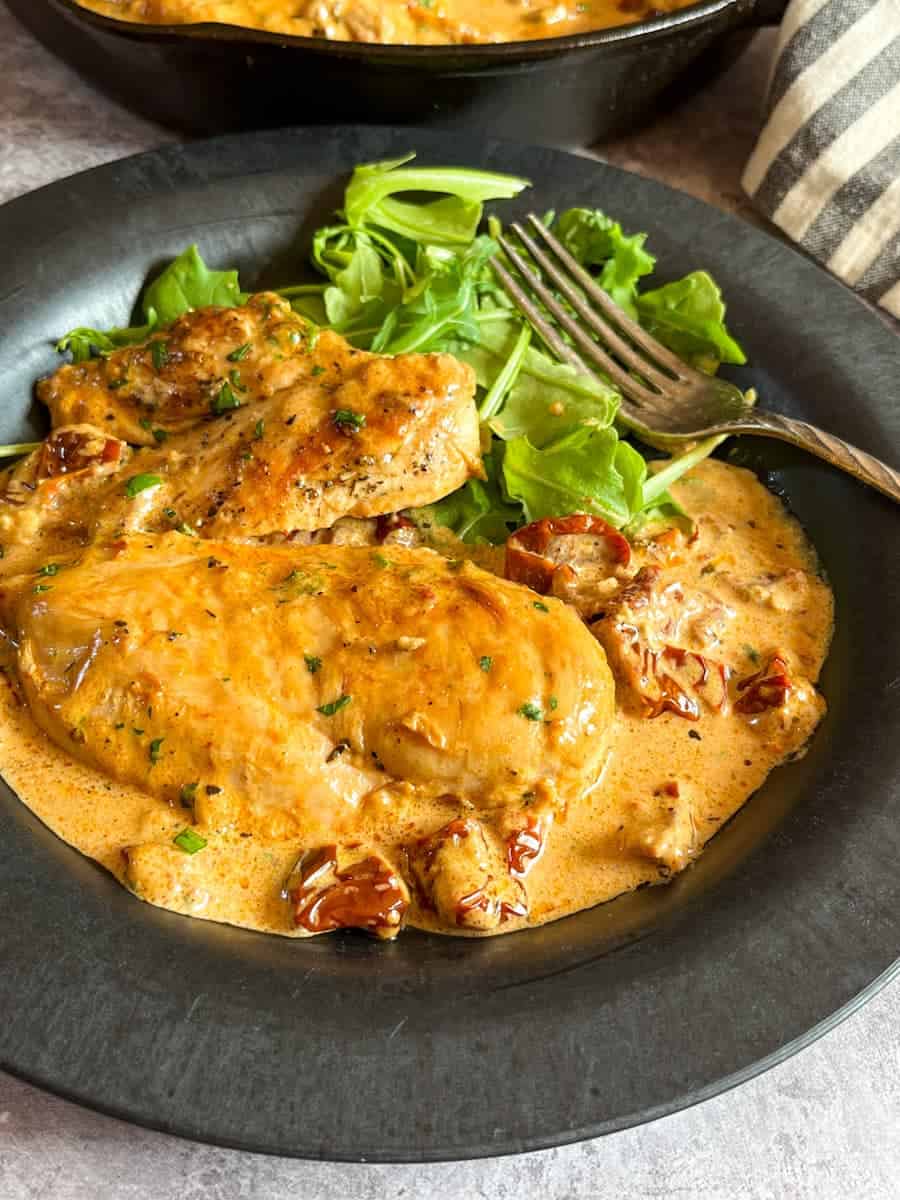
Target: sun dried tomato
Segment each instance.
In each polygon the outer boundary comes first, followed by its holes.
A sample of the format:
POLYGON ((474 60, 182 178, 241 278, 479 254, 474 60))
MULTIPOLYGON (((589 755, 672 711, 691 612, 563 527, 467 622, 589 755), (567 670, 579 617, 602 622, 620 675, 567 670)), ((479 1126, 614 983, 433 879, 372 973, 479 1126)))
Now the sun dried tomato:
POLYGON ((505 570, 506 578, 522 583, 543 595, 551 590, 554 577, 559 570, 570 575, 572 569, 565 564, 555 562, 545 554, 554 536, 590 535, 604 539, 612 564, 626 566, 630 561, 631 549, 627 539, 617 530, 601 518, 588 514, 575 514, 570 516, 545 518, 532 523, 513 533, 507 541, 505 570))
POLYGON ((756 715, 768 709, 784 706, 792 686, 787 664, 783 657, 777 654, 771 657, 766 667, 738 683, 738 691, 743 693, 734 705, 735 711, 747 715, 756 715))

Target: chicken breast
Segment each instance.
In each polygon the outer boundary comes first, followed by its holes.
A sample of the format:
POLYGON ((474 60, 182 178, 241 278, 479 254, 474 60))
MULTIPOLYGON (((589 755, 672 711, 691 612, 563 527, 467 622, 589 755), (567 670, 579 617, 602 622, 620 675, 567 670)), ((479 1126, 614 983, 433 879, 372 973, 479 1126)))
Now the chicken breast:
POLYGON ((534 603, 533 592, 465 564, 458 568, 431 550, 392 547, 388 555, 362 547, 253 547, 215 542, 200 544, 175 534, 98 549, 22 597, 17 614, 20 671, 35 715, 55 740, 108 773, 175 799, 190 781, 220 785, 246 811, 259 817, 277 809, 306 828, 324 819, 333 830, 350 821, 362 798, 388 777, 459 797, 483 812, 520 803, 524 792, 551 789, 574 795, 593 780, 603 752, 603 733, 612 714, 612 684, 602 650, 573 612, 560 602, 534 603), (154 757, 147 748, 157 738, 162 748, 154 757))
MULTIPOLYGON (((602 649, 570 608, 467 564, 455 565, 429 549, 259 546, 196 541, 172 534, 95 549, 20 597, 7 627, 15 629, 17 672, 33 717, 57 744, 107 775, 192 810, 196 826, 207 838, 220 831, 294 840, 311 849, 332 842, 377 844, 395 855, 459 816, 473 837, 441 838, 427 865, 409 868, 446 909, 481 929, 506 911, 525 915, 517 880, 493 882, 490 897, 465 906, 473 871, 483 889, 487 861, 505 863, 504 837, 511 826, 525 825, 532 804, 564 811, 597 782, 613 712, 614 687, 602 649)), ((165 853, 142 850, 133 861, 179 863, 168 838, 165 853)))
POLYGON ((473 377, 470 368, 445 355, 367 356, 345 371, 349 348, 327 368, 265 398, 203 419, 156 447, 131 450, 124 442, 89 424, 56 429, 43 447, 6 474, 0 498, 0 544, 11 556, 5 569, 33 569, 48 557, 76 553, 99 537, 116 537, 136 530, 158 532, 176 528, 199 536, 250 539, 327 528, 343 517, 372 517, 439 499, 482 470, 473 377))
POLYGON ((53 427, 89 423, 135 445, 154 445, 208 417, 225 387, 244 404, 251 404, 319 374, 325 367, 347 371, 371 356, 353 349, 339 335, 318 331, 290 308, 290 304, 275 293, 260 293, 250 297, 244 306, 229 308, 212 306, 192 311, 141 343, 83 363, 65 365, 37 385, 38 398, 49 407, 53 427))

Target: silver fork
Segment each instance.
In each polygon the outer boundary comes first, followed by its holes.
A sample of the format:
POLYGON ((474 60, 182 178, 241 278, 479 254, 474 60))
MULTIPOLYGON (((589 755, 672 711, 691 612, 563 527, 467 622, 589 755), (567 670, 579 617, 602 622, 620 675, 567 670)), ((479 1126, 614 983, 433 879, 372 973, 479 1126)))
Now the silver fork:
POLYGON ((620 419, 639 436, 668 442, 692 441, 714 435, 747 433, 778 438, 799 446, 900 502, 900 473, 868 453, 808 423, 756 408, 731 382, 696 371, 663 346, 619 308, 534 214, 528 218, 534 234, 553 254, 548 254, 518 221, 510 226, 535 263, 566 299, 581 320, 576 320, 509 240, 502 235, 497 238, 519 279, 494 258, 491 263, 494 274, 513 302, 559 359, 590 375, 585 359, 597 365, 622 393, 620 419), (523 281, 577 346, 580 354, 557 332, 522 285, 523 281))

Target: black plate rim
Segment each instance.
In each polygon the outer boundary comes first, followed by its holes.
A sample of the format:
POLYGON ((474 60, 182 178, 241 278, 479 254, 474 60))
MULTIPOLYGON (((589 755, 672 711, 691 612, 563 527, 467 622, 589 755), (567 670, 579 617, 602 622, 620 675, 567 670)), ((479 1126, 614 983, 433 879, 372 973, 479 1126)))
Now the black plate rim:
MULTIPOLYGON (((367 1152, 364 1158, 355 1152, 331 1149, 327 1154, 290 1147, 243 1142, 237 1138, 186 1128, 184 1121, 178 1127, 115 1104, 105 1104, 74 1089, 52 1084, 41 1071, 27 1071, 7 1060, 0 1064, 14 1075, 104 1113, 159 1130, 240 1149, 332 1161, 372 1161, 393 1162, 450 1161, 465 1157, 486 1157, 565 1144, 637 1124, 692 1105, 735 1086, 782 1061, 833 1028, 884 987, 900 970, 900 959, 894 960, 827 1016, 775 1050, 712 1083, 660 1105, 605 1121, 597 1121, 542 1136, 530 1136, 525 1143, 510 1141, 500 1149, 496 1144, 475 1142, 455 1145, 451 1154, 438 1149, 423 1149, 408 1157, 392 1151, 382 1154, 367 1152)), ((182 151, 190 157, 215 156, 217 151, 227 148, 233 150, 254 137, 240 134, 193 144, 185 148, 174 146, 138 155, 61 180, 4 206, 3 214, 24 214, 35 197, 55 190, 77 192, 77 182, 87 176, 104 176, 112 182, 117 172, 128 166, 167 158, 173 162, 182 151)), ((787 252, 820 282, 822 287, 842 296, 844 305, 852 296, 799 253, 777 239, 754 230, 752 236, 777 248, 779 254, 787 252)), ((665 186, 602 164, 589 164, 615 176, 628 178, 637 188, 647 188, 662 200, 668 195, 684 197, 665 186)), ((402 137, 431 143, 429 152, 442 138, 423 130, 402 130, 402 137)), ((321 128, 306 132, 320 139, 340 131, 321 128)), ((868 321, 877 321, 857 299, 852 300, 868 321)), ((716 217, 726 219, 734 229, 747 228, 735 219, 716 213, 716 217)), ((512 154, 522 155, 523 146, 506 142, 512 154)), ((370 129, 367 135, 390 134, 397 131, 370 129)), ((698 209, 716 212, 698 201, 688 201, 698 209)), ((491 141, 492 148, 502 150, 504 142, 491 141)), ((444 139, 451 143, 463 140, 449 136, 444 139)))
POLYGON ((322 1154, 288 1151, 235 1138, 196 1134, 159 1120, 137 1115, 128 1108, 104 1103, 76 1089, 56 1086, 39 1073, 28 1072, 0 1061, 0 1069, 15 1078, 48 1094, 103 1116, 184 1141, 197 1141, 223 1149, 272 1157, 290 1157, 299 1161, 381 1165, 439 1164, 511 1157, 565 1147, 635 1128, 693 1108, 735 1089, 782 1064, 836 1029, 900 976, 899 958, 844 1005, 822 1021, 769 1055, 683 1098, 613 1120, 589 1124, 561 1135, 551 1133, 541 1138, 531 1138, 525 1148, 510 1146, 498 1148, 491 1143, 472 1143, 449 1154, 428 1151, 406 1157, 392 1153, 383 1156, 369 1153, 362 1157, 351 1152, 322 1154))

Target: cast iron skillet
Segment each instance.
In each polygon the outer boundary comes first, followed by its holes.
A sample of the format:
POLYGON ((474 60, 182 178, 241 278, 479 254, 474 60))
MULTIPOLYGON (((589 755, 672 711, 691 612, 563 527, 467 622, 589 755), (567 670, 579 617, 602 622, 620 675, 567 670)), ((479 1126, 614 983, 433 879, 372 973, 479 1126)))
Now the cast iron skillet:
POLYGON ((339 121, 458 127, 477 135, 569 146, 586 145, 642 122, 670 101, 673 85, 694 86, 727 56, 725 34, 780 17, 786 0, 710 0, 638 25, 564 37, 498 45, 436 46, 382 46, 285 36, 214 24, 151 27, 100 17, 79 7, 73 0, 8 0, 9 8, 47 45, 111 94, 143 114, 190 133, 216 133, 230 130, 339 121))
MULTIPOLYGON (((485 1155, 539 1148, 628 1126, 697 1101, 764 1069, 835 1023, 890 976, 900 949, 900 687, 898 512, 888 501, 790 447, 749 439, 736 444, 739 456, 786 496, 817 546, 836 593, 838 626, 823 681, 830 711, 804 760, 781 768, 675 884, 644 890, 542 928, 479 942, 407 932, 392 946, 351 934, 298 942, 195 921, 144 905, 41 825, 6 787, 0 792, 0 1066, 84 1104, 171 1132, 255 1150, 331 1159, 418 1160, 485 1155)), ((321 129, 259 133, 144 154, 53 185, 0 209, 0 441, 18 440, 43 428, 29 395, 34 377, 55 365, 52 337, 75 325, 121 323, 146 271, 196 239, 212 266, 238 265, 246 286, 295 281, 308 252, 310 229, 330 216, 352 164, 417 149, 423 163, 469 164, 529 175, 536 185, 504 214, 598 203, 649 233, 663 279, 703 265, 714 272, 730 302, 729 319, 754 364, 733 374, 776 409, 810 419, 893 461, 900 461, 900 410, 895 401, 900 342, 843 287, 782 244, 738 221, 646 179, 554 151, 423 131, 321 129)))

